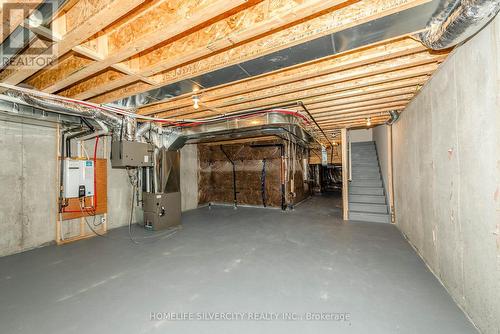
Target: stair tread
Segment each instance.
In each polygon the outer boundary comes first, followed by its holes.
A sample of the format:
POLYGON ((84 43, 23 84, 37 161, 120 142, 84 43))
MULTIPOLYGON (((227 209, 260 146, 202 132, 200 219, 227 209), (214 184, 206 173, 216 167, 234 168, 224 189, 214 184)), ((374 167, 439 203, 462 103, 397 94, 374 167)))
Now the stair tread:
POLYGON ((350 211, 349 214, 349 220, 358 221, 370 222, 383 223, 390 223, 390 215, 387 213, 374 213, 368 212, 350 211))
POLYGON ((389 216, 389 214, 387 213, 368 212, 364 211, 351 210, 348 212, 353 213, 368 214, 372 215, 383 216, 389 216))
POLYGON ((355 196, 373 196, 382 197, 386 197, 383 195, 352 195, 355 196))
POLYGON ((357 203, 349 202, 349 211, 361 212, 378 213, 383 213, 387 214, 389 211, 388 205, 384 204, 359 203, 357 203))

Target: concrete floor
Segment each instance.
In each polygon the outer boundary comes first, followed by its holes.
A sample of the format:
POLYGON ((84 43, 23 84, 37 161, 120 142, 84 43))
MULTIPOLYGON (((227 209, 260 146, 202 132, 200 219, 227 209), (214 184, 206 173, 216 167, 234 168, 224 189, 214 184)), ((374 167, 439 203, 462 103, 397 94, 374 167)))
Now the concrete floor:
POLYGON ((197 209, 183 214, 184 228, 170 238, 146 239, 147 244, 135 245, 129 241, 126 227, 109 233, 111 239, 95 238, 62 247, 51 246, 0 259, 0 333, 167 333, 254 333, 258 332, 289 333, 476 333, 475 329, 393 225, 366 223, 341 223, 337 198, 317 197, 298 206, 294 212, 283 213, 279 210, 223 207, 197 209), (348 313, 348 321, 150 321, 151 312, 169 313, 194 312, 190 315, 198 318, 200 312, 256 312, 265 317, 264 312, 288 313, 298 317, 310 312, 348 313))

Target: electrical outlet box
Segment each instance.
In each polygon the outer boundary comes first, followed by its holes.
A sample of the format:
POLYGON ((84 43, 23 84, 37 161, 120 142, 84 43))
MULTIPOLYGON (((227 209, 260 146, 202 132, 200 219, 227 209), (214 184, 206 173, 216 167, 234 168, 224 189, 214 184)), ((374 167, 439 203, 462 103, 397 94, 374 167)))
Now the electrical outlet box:
POLYGON ((86 196, 94 196, 94 176, 95 170, 94 161, 88 160, 65 159, 64 163, 63 180, 63 198, 79 198, 83 194, 86 196))

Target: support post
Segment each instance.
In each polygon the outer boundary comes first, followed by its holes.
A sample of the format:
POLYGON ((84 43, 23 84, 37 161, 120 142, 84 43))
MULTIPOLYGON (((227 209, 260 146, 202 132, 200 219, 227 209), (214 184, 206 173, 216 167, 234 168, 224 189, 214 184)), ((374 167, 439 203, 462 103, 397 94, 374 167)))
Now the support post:
POLYGON ((349 210, 348 205, 348 180, 349 176, 348 157, 348 151, 347 146, 348 148, 347 135, 347 128, 342 128, 341 131, 342 158, 342 192, 343 206, 342 204, 343 210, 343 219, 348 221, 348 214, 349 210))

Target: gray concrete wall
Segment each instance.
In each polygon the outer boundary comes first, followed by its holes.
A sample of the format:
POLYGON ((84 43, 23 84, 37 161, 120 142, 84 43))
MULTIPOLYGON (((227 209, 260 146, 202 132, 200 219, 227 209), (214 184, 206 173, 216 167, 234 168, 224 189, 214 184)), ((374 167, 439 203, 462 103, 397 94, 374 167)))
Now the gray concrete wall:
MULTIPOLYGON (((57 216, 57 191, 56 158, 56 128, 47 123, 46 126, 22 124, 18 118, 15 122, 0 120, 0 155, 4 160, 0 172, 0 256, 12 254, 48 244, 55 240, 56 232, 55 224, 57 216)), ((108 229, 127 225, 129 220, 132 192, 126 170, 122 169, 112 169, 108 163, 108 210, 107 219, 108 229)), ((189 145, 181 150, 181 177, 182 207, 183 211, 198 207, 198 162, 196 145, 189 145)), ((79 233, 80 219, 63 222, 63 236, 70 237, 79 233)), ((110 148, 110 140, 105 144, 108 149, 104 150, 104 140, 101 139, 98 150, 98 157, 108 156, 110 148)), ((84 143, 89 156, 93 156, 94 140, 90 140, 84 143)), ((142 217, 140 208, 136 208, 135 221, 140 221, 142 217)), ((72 143, 73 156, 76 156, 76 144, 72 143)), ((101 216, 96 216, 96 222, 100 220, 101 216)))
POLYGON ((388 193, 388 184, 389 186, 388 179, 389 158, 388 145, 388 131, 389 129, 387 125, 380 125, 373 128, 372 132, 373 134, 373 139, 376 144, 378 157, 379 159, 380 168, 387 197, 388 193))
POLYGON ((2 165, 0 169, 0 256, 6 255, 33 248, 51 241, 55 239, 55 226, 57 209, 56 158, 55 128, 45 127, 0 121, 0 155, 2 159, 2 165))
MULTIPOLYGON (((4 160, 0 173, 0 257, 45 245, 54 241, 56 233, 58 178, 56 174, 57 138, 55 127, 48 123, 44 126, 19 123, 19 118, 15 122, 0 120, 0 155, 4 160)), ((128 182, 128 177, 125 170, 112 169, 108 164, 108 213, 107 217, 108 229, 126 225, 128 221, 131 199, 131 188, 128 182)), ((63 228, 63 235, 69 237, 78 233, 80 220, 64 221, 63 228)), ((89 155, 93 154, 94 141, 85 143, 89 155)), ((98 149, 98 157, 103 157, 103 140, 98 149)), ((76 146, 72 145, 75 153, 76 146)), ((108 140, 108 151, 110 144, 108 140)))
POLYGON ((406 236, 453 297, 483 333, 500 333, 500 106, 500 15, 494 22, 454 52, 439 69, 402 114, 400 119, 393 127, 395 199, 397 225, 406 236))
POLYGON ((360 142, 371 141, 373 140, 372 129, 370 128, 371 129, 367 129, 349 130, 348 133, 351 142, 360 142))
POLYGON ((184 211, 194 209, 198 207, 198 152, 197 145, 186 145, 180 150, 181 160, 181 176, 180 180, 182 209, 184 211))

